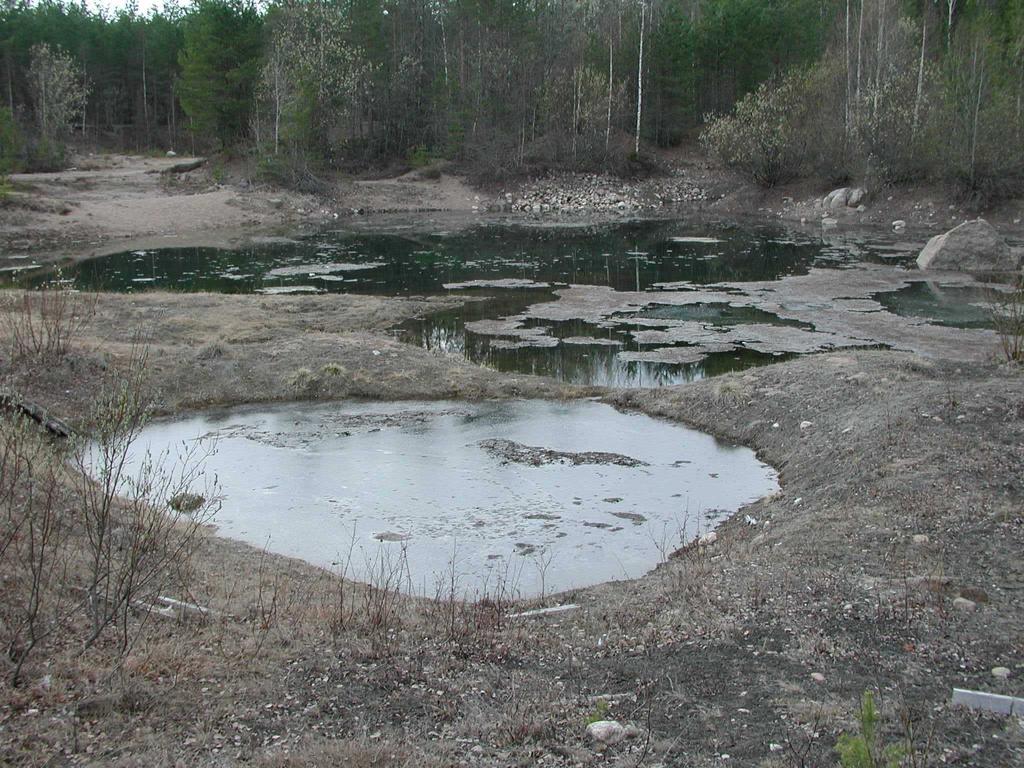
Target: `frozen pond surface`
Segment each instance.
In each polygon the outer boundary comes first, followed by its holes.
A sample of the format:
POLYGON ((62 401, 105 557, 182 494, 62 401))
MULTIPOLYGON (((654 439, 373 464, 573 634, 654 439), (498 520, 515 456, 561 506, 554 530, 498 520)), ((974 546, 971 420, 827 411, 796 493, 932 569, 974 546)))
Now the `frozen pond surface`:
POLYGON ((150 424, 137 445, 157 452, 200 439, 216 444, 206 469, 217 476, 224 502, 215 522, 223 535, 336 570, 364 580, 383 560, 390 567, 403 563, 405 590, 433 596, 439 582, 447 583, 453 559, 460 592, 473 596, 503 587, 525 597, 641 575, 657 565, 664 553, 706 531, 728 514, 778 488, 776 472, 745 448, 725 445, 706 434, 594 402, 505 401, 474 404, 447 402, 292 404, 235 409, 150 424))

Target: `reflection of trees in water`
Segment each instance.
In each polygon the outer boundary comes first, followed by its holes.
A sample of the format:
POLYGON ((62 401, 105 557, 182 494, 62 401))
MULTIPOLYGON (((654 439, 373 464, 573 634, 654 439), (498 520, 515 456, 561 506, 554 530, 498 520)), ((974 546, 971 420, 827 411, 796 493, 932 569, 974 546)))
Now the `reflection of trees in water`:
POLYGON ((701 361, 688 364, 675 364, 646 361, 624 361, 617 355, 623 351, 639 351, 645 348, 635 342, 626 325, 605 328, 580 320, 553 322, 531 318, 521 323, 524 328, 546 328, 549 336, 560 339, 575 337, 606 339, 619 342, 617 346, 562 343, 555 347, 498 348, 491 345, 495 339, 518 340, 513 336, 488 336, 465 331, 463 318, 456 312, 444 312, 423 320, 408 321, 399 333, 404 341, 432 350, 461 355, 471 362, 505 372, 545 376, 569 383, 621 387, 658 387, 691 382, 711 376, 777 361, 784 358, 743 349, 710 354, 701 361))
POLYGON ((258 243, 233 249, 199 248, 152 249, 145 252, 145 259, 132 251, 100 257, 69 268, 78 288, 138 289, 138 279, 152 279, 154 287, 233 292, 310 282, 307 275, 262 277, 278 267, 329 262, 383 262, 383 266, 363 272, 343 274, 344 280, 318 280, 313 283, 329 292, 401 293, 440 290, 443 283, 477 279, 514 277, 539 281, 605 285, 621 290, 648 288, 654 283, 684 281, 700 283, 771 279, 806 270, 821 251, 822 244, 805 239, 787 239, 783 231, 665 221, 641 221, 579 228, 562 227, 536 228, 488 224, 446 236, 426 234, 325 232, 293 242, 258 243), (722 240, 716 243, 673 243, 670 238, 700 234, 722 240), (630 251, 646 254, 630 257, 630 251))

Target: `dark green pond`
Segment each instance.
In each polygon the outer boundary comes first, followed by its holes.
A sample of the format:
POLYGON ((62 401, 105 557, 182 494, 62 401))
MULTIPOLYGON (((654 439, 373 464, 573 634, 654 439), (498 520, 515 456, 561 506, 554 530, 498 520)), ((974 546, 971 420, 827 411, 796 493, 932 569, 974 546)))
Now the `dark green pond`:
POLYGON ((890 312, 907 317, 922 318, 933 324, 959 328, 993 328, 992 315, 995 294, 989 289, 970 287, 943 287, 927 281, 913 283, 900 290, 876 294, 873 298, 890 312))
MULTIPOLYGON (((128 251, 66 266, 61 280, 78 288, 129 292, 154 289, 225 292, 343 292, 401 295, 439 294, 452 290, 473 299, 460 309, 406 322, 394 331, 400 338, 423 347, 461 354, 471 361, 505 371, 542 374, 573 383, 623 386, 657 386, 678 383, 778 360, 779 356, 744 350, 715 353, 698 362, 682 364, 624 360, 619 353, 643 351, 627 332, 583 323, 544 324, 549 340, 530 348, 466 329, 467 322, 512 316, 537 303, 556 299, 553 290, 569 284, 607 286, 620 291, 651 291, 653 305, 639 315, 647 321, 694 321, 720 327, 748 323, 792 325, 766 312, 720 304, 680 307, 657 305, 658 283, 706 285, 727 282, 768 281, 806 273, 813 267, 843 268, 861 260, 898 264, 914 257, 910 246, 888 242, 832 241, 770 227, 747 228, 733 225, 644 220, 581 226, 530 226, 497 222, 450 231, 405 228, 326 231, 294 240, 272 240, 231 250, 212 248, 176 248, 128 251)), ((39 285, 52 280, 53 275, 22 276, 22 284, 39 285)))
POLYGON ((445 285, 476 280, 518 279, 544 283, 608 285, 620 290, 644 290, 659 282, 689 281, 704 284, 725 281, 768 280, 805 272, 817 260, 835 255, 823 253, 822 243, 808 238, 796 239, 779 231, 685 225, 679 222, 638 221, 618 224, 570 227, 533 227, 497 224, 477 226, 457 232, 377 232, 327 231, 298 240, 267 242, 230 250, 197 247, 131 251, 85 261, 66 269, 64 275, 80 288, 128 291, 155 288, 191 291, 246 292, 263 289, 304 287, 322 291, 401 295, 443 291, 445 285))

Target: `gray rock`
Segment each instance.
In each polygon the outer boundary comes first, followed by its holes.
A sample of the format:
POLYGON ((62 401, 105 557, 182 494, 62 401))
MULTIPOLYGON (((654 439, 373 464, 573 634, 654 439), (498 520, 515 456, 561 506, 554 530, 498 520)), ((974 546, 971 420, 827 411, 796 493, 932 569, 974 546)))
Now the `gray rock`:
POLYGON ((827 209, 832 210, 839 208, 846 207, 850 198, 851 190, 848 186, 834 190, 825 197, 823 203, 823 207, 827 209))
POLYGON ((1004 680, 1009 679, 1011 672, 1007 667, 1001 666, 996 666, 991 671, 992 676, 997 679, 1004 680))
POLYGON ((961 224, 944 234, 932 238, 918 256, 917 262, 919 269, 967 271, 968 272, 1011 271, 1017 269, 1017 259, 1006 242, 993 227, 981 218, 961 224))
POLYGON ((974 601, 962 597, 958 597, 954 599, 952 604, 955 609, 962 612, 975 612, 977 605, 974 601))
POLYGON ((587 727, 587 735, 595 741, 601 744, 612 745, 622 742, 627 736, 627 729, 619 722, 612 720, 600 720, 590 723, 587 727))
POLYGON ((903 220, 896 220, 892 222, 892 226, 893 230, 898 231, 905 229, 907 223, 903 220))
POLYGON ((847 200, 847 206, 853 208, 858 208, 863 203, 867 196, 867 190, 862 187, 857 187, 850 190, 847 200))

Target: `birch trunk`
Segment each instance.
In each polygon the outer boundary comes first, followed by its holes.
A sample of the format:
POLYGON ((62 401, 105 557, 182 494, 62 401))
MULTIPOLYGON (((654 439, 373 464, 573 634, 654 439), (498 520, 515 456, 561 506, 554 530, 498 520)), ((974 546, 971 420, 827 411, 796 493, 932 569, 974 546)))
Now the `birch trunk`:
POLYGON ((636 121, 635 148, 635 153, 639 158, 640 140, 640 134, 642 114, 643 84, 644 32, 645 34, 645 6, 641 2, 641 22, 639 48, 637 104, 636 121))
POLYGON ((916 140, 917 131, 919 126, 920 112, 923 94, 924 69, 926 44, 927 18, 924 14, 922 17, 922 33, 917 88, 913 121, 912 128, 912 141, 916 140))
POLYGON ((856 90, 855 88, 856 99, 859 109, 859 105, 861 90, 862 66, 863 23, 864 21, 864 5, 863 0, 861 0, 859 11, 857 51, 856 90))
POLYGON ((848 139, 850 131, 851 111, 851 67, 850 44, 850 0, 846 0, 845 15, 845 30, 844 47, 846 71, 845 73, 846 81, 846 102, 845 107, 844 140, 848 139))
POLYGON ((612 106, 613 60, 613 46, 611 40, 609 40, 609 61, 608 84, 607 114, 606 125, 606 132, 605 151, 607 155, 609 149, 612 106))

